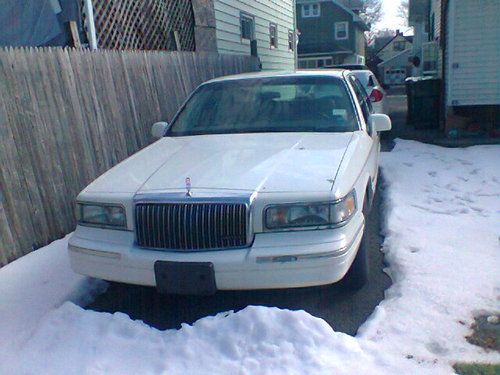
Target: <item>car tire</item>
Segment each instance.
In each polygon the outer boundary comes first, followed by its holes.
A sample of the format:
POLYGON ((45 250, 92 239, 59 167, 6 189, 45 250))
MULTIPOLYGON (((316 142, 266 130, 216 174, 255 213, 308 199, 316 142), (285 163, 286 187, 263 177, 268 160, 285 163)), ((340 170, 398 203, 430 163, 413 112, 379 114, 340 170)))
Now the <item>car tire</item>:
POLYGON ((346 287, 352 290, 357 290, 363 287, 367 283, 369 274, 368 244, 366 231, 368 226, 367 224, 370 219, 369 210, 369 203, 367 197, 365 197, 363 207, 363 213, 365 217, 365 224, 363 232, 363 236, 355 258, 343 280, 346 287))
POLYGON ((372 189, 369 187, 367 187, 365 194, 363 209, 363 212, 365 216, 365 218, 370 215, 370 214, 373 204, 374 193, 372 193, 372 189))

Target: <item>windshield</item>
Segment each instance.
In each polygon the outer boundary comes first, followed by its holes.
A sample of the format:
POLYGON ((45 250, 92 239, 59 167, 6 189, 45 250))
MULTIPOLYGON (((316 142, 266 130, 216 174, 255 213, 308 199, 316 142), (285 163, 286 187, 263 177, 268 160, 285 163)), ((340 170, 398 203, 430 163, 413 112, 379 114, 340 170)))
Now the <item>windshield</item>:
POLYGON ((310 76, 294 77, 256 78, 221 81, 203 85, 195 92, 174 121, 167 134, 171 136, 236 133, 273 132, 351 132, 359 128, 345 84, 339 77, 310 76))

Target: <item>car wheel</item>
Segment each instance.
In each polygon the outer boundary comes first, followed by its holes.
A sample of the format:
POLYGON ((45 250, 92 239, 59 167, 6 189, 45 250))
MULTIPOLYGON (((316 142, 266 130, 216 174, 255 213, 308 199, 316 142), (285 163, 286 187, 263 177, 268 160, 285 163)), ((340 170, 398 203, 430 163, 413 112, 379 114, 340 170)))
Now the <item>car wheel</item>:
POLYGON ((371 188, 367 187, 365 194, 365 196, 363 208, 363 212, 365 216, 365 219, 370 214, 373 204, 374 192, 373 194, 371 188))
POLYGON ((366 233, 368 225, 367 224, 370 219, 370 215, 368 214, 369 208, 368 199, 365 198, 363 206, 363 211, 365 218, 365 225, 362 239, 358 251, 354 260, 344 279, 345 286, 352 290, 357 290, 364 286, 368 280, 369 272, 368 247, 367 235, 366 233))

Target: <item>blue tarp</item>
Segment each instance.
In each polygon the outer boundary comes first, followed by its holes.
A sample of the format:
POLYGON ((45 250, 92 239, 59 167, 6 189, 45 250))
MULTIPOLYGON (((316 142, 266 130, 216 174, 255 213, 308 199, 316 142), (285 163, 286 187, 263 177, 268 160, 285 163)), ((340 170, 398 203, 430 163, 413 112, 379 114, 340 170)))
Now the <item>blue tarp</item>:
POLYGON ((65 46, 70 44, 69 35, 65 23, 71 20, 77 21, 78 29, 81 30, 81 20, 80 11, 77 0, 56 0, 55 3, 59 5, 61 10, 57 15, 51 3, 55 2, 53 0, 0 0, 0 46, 65 46))

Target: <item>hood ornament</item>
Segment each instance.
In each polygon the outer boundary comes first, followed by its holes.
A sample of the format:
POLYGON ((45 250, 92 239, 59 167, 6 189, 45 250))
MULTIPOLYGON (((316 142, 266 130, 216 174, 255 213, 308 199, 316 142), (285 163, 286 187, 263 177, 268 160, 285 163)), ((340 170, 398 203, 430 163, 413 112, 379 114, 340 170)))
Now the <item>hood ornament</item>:
POLYGON ((185 196, 190 197, 192 196, 191 191, 191 179, 188 177, 186 177, 185 182, 186 189, 186 193, 185 196))

